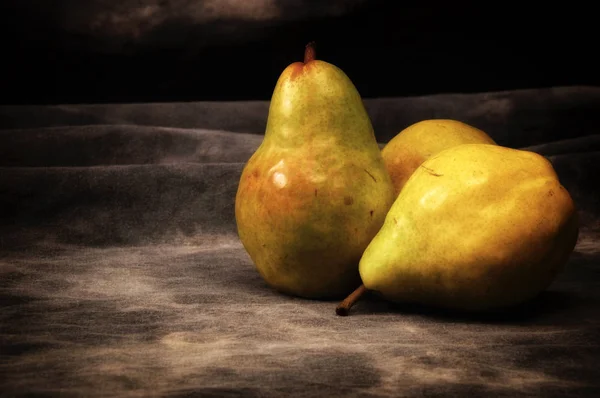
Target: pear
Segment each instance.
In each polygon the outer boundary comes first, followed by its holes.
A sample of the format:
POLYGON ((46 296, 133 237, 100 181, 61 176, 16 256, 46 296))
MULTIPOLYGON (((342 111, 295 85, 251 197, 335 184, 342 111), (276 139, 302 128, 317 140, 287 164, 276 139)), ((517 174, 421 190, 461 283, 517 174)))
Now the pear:
POLYGON ((353 302, 365 291, 373 291, 390 301, 402 303, 415 303, 455 310, 476 312, 501 309, 519 304, 533 298, 548 287, 563 268, 574 248, 578 237, 578 217, 573 200, 561 183, 551 163, 544 157, 536 153, 489 144, 466 144, 443 150, 422 163, 409 179, 388 213, 383 226, 363 254, 359 266, 363 285, 337 308, 338 315, 346 315, 353 302))
POLYGON ((494 140, 482 130, 457 120, 447 119, 432 119, 418 122, 411 125, 400 132, 387 143, 382 150, 382 155, 388 171, 392 179, 397 196, 412 173, 426 160, 441 151, 458 145, 474 143, 491 144, 497 144, 494 140))
POLYGON ((306 48, 304 62, 291 63, 280 75, 273 92, 263 141, 244 167, 239 183, 235 203, 235 214, 239 238, 259 273, 268 285, 282 293, 306 298, 323 299, 341 297, 352 291, 360 281, 358 263, 364 250, 380 228, 394 199, 393 187, 375 138, 373 128, 358 91, 345 73, 333 64, 315 59, 315 47, 311 42, 306 48))

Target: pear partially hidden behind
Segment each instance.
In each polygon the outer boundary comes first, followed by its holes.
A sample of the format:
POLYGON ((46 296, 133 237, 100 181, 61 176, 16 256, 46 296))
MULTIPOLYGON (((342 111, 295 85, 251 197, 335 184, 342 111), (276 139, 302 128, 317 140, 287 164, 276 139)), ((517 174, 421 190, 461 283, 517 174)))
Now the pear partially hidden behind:
POLYGON ((374 135, 373 128, 358 91, 344 72, 332 64, 315 59, 315 47, 310 43, 306 48, 304 62, 293 63, 284 70, 278 80, 272 96, 264 140, 245 166, 240 179, 235 204, 236 221, 239 237, 261 276, 273 288, 289 295, 321 299, 341 297, 353 290, 360 281, 358 263, 364 250, 380 228, 394 199, 393 187, 374 135))
POLYGON ((459 145, 475 143, 488 144, 497 144, 486 132, 475 127, 457 120, 447 119, 431 119, 417 122, 407 127, 389 141, 382 150, 382 155, 388 171, 391 177, 397 195, 415 170, 427 159, 443 150, 459 145))
POLYGON ((414 303, 465 311, 486 311, 516 305, 533 298, 548 287, 563 268, 574 248, 578 237, 578 218, 573 200, 560 181, 549 160, 536 153, 487 144, 465 144, 445 150, 427 160, 413 173, 388 213, 384 225, 365 251, 359 266, 363 286, 336 310, 343 316, 362 291, 374 291, 391 302, 414 303))

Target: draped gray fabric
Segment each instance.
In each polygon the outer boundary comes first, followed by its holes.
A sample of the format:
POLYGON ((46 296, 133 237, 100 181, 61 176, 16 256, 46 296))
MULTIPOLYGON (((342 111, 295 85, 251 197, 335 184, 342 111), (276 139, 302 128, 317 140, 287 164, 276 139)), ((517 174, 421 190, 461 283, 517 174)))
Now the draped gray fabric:
POLYGON ((51 396, 278 397, 287 396, 318 397, 465 396, 600 396, 600 248, 599 195, 596 183, 600 159, 600 89, 588 87, 561 88, 474 94, 364 100, 381 144, 410 124, 429 118, 455 118, 485 130, 501 145, 532 150, 548 156, 578 206, 582 224, 580 239, 565 271, 541 297, 508 313, 471 317, 410 306, 398 306, 370 297, 357 304, 349 318, 335 316, 335 302, 304 300, 278 294, 263 284, 237 237, 233 209, 238 180, 245 161, 261 142, 268 111, 268 102, 216 102, 0 107, 0 375, 0 391, 7 396, 51 396))

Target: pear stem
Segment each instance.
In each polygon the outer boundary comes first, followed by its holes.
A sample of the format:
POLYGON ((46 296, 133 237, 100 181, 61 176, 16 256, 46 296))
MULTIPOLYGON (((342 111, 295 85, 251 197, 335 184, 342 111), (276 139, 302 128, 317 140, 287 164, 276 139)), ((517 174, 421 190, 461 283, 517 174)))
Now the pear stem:
POLYGON ((340 316, 347 316, 352 306, 367 292, 367 288, 362 284, 336 307, 336 314, 340 316))
POLYGON ((305 49, 304 58, 304 62, 305 64, 309 62, 314 60, 316 58, 316 54, 315 43, 313 40, 306 45, 305 49))

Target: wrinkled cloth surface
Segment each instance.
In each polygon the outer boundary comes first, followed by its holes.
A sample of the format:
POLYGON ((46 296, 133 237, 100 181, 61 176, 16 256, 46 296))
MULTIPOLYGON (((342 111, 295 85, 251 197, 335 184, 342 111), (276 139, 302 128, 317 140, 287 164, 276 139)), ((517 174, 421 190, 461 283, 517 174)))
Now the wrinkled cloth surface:
POLYGON ((597 185, 600 157, 600 88, 584 87, 556 88, 489 93, 364 100, 381 145, 401 130, 420 119, 455 118, 485 130, 501 145, 536 151, 548 157, 577 204, 582 224, 578 244, 563 273, 541 297, 508 312, 475 317, 406 305, 393 305, 371 296, 358 303, 347 318, 334 315, 335 302, 299 299, 274 292, 262 281, 237 237, 234 214, 235 193, 243 165, 262 140, 269 102, 211 102, 0 107, 0 396, 134 397, 278 397, 557 396, 600 396, 600 200, 597 185))

